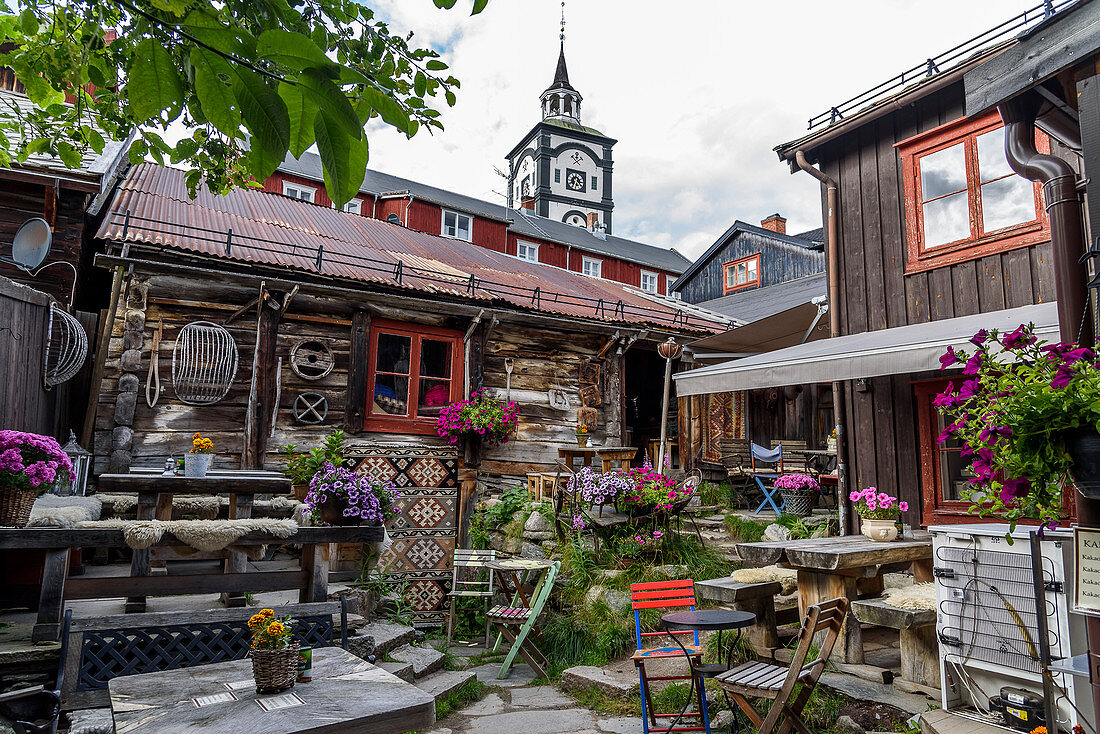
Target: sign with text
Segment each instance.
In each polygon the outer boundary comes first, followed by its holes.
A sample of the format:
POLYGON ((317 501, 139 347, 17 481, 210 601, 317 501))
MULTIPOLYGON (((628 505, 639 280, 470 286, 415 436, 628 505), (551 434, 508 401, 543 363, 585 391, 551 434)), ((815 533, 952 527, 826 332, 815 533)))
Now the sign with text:
POLYGON ((1074 577, 1074 611, 1100 617, 1100 529, 1075 527, 1074 531, 1076 567, 1074 577))

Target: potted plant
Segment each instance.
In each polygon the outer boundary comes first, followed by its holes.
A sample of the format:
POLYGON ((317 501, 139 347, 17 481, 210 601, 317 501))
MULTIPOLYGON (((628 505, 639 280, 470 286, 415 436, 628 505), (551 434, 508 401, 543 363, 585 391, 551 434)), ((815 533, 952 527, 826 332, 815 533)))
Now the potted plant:
POLYGON ((349 469, 326 462, 310 481, 309 490, 304 501, 315 522, 333 525, 381 525, 390 517, 400 511, 395 504, 401 496, 392 482, 384 482, 367 475, 356 474, 349 469))
POLYGON ((1100 499, 1100 367, 1092 350, 1068 343, 1049 344, 1037 339, 1030 323, 1004 334, 994 330, 977 332, 971 339, 973 352, 950 349, 939 359, 944 369, 962 368, 962 382, 950 386, 933 400, 949 423, 939 437, 941 443, 954 438, 961 442, 961 456, 971 459, 971 512, 981 515, 996 515, 1007 519, 1013 528, 1019 519, 1034 519, 1052 528, 1062 516, 1062 491, 1071 479, 1084 496, 1100 499))
POLYGON ((690 486, 678 487, 673 479, 653 469, 652 465, 647 461, 640 467, 634 467, 625 474, 630 483, 627 489, 619 495, 619 508, 628 514, 638 516, 670 511, 682 499, 688 497, 694 490, 690 486))
POLYGON ((589 439, 589 430, 587 425, 583 423, 579 423, 576 427, 575 433, 577 442, 579 448, 583 448, 587 447, 589 439))
POLYGON ((348 461, 345 457, 347 449, 347 438, 343 431, 335 430, 325 437, 322 446, 303 451, 293 444, 289 444, 280 449, 279 454, 284 460, 283 471, 291 479, 295 497, 300 501, 304 501, 309 489, 310 481, 322 468, 326 462, 338 467, 347 465, 348 461))
POLYGON ((37 434, 6 430, 0 432, 0 526, 23 527, 27 525, 34 502, 39 495, 45 493, 57 479, 74 478, 71 461, 54 438, 37 434))
POLYGON ((213 440, 204 437, 199 433, 194 433, 192 440, 192 447, 185 456, 185 476, 192 478, 202 478, 206 476, 213 459, 213 440))
POLYGON ((601 515, 604 504, 614 504, 617 497, 634 488, 634 482, 624 472, 616 471, 601 473, 594 470, 589 466, 584 466, 575 474, 571 476, 567 484, 567 490, 574 496, 578 496, 591 507, 598 507, 601 515))
POLYGON ((636 559, 656 556, 660 550, 660 542, 665 534, 659 530, 654 530, 649 533, 640 533, 632 535, 627 535, 618 540, 615 546, 615 550, 619 561, 619 566, 623 568, 627 567, 636 559))
POLYGON ((258 693, 275 693, 287 690, 293 686, 297 677, 300 645, 293 635, 294 620, 287 616, 280 618, 275 617, 273 609, 263 609, 249 619, 248 626, 252 633, 252 641, 250 654, 254 679, 258 693))
POLYGON ((503 403, 490 397, 485 390, 473 390, 469 399, 456 402, 442 408, 437 419, 437 434, 453 445, 464 444, 465 462, 468 466, 475 466, 480 463, 481 447, 506 443, 514 434, 518 425, 518 408, 514 400, 503 403))
POLYGON ((781 476, 775 480, 774 486, 779 489, 784 502, 784 509, 786 513, 801 518, 811 515, 820 487, 818 483, 812 476, 802 473, 790 473, 781 476))
POLYGON ((876 487, 868 487, 859 491, 852 491, 849 496, 850 501, 856 504, 856 511, 862 519, 861 531, 863 535, 874 541, 893 541, 899 533, 896 523, 900 512, 908 511, 908 503, 884 492, 878 492, 876 487))

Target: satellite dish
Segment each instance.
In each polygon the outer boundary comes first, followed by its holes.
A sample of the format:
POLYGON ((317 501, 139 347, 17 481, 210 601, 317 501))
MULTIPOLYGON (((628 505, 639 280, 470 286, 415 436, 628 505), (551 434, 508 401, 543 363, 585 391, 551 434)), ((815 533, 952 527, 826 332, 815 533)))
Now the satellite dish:
POLYGON ((20 226, 15 235, 12 244, 12 258, 18 267, 28 271, 35 269, 46 259, 52 244, 52 233, 49 225, 45 219, 37 217, 26 221, 20 226))

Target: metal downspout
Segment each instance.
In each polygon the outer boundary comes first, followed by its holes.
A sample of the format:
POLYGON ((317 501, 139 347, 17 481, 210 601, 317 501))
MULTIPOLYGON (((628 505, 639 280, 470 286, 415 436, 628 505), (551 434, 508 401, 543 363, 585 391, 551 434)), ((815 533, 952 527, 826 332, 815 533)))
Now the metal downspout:
MULTIPOLYGON (((837 183, 830 177, 809 163, 802 150, 794 152, 794 161, 799 168, 819 180, 826 194, 826 240, 827 256, 826 260, 830 337, 840 336, 840 296, 838 258, 839 245, 838 240, 837 200, 838 196, 837 183)), ((845 427, 843 396, 841 382, 835 381, 831 383, 837 438, 837 467, 839 519, 841 535, 848 535, 848 514, 847 439, 845 427)))
POLYGON ((1040 153, 1035 146, 1035 123, 1040 100, 1024 96, 998 105, 998 110, 1005 123, 1005 149, 1007 160, 1014 171, 1025 178, 1043 184, 1043 195, 1050 222, 1056 293, 1061 340, 1091 346, 1093 342, 1092 320, 1087 317, 1088 294, 1085 268, 1078 262, 1085 249, 1080 196, 1077 190, 1077 175, 1068 162, 1051 155, 1040 153))

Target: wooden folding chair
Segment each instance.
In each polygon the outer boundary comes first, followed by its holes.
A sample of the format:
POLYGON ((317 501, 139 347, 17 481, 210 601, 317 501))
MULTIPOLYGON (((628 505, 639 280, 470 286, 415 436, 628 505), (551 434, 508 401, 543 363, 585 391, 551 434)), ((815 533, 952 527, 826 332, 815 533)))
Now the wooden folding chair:
POLYGON ((693 611, 695 607, 694 588, 692 579, 659 582, 637 583, 631 585, 631 603, 634 612, 637 650, 631 657, 638 670, 639 674, 643 729, 644 734, 649 734, 651 727, 657 727, 657 719, 694 718, 702 724, 681 725, 659 730, 676 732, 699 731, 710 732, 708 714, 702 680, 698 681, 696 700, 697 711, 683 714, 659 714, 654 711, 650 687, 650 681, 691 680, 693 674, 650 676, 646 668, 646 661, 663 658, 683 658, 685 649, 690 659, 690 665, 699 664, 704 653, 697 631, 683 630, 643 632, 641 628, 641 609, 687 609, 693 611), (684 645, 682 650, 679 644, 651 647, 646 644, 647 639, 656 636, 679 635, 692 634, 692 644, 684 645))
POLYGON ((776 504, 775 499, 778 489, 774 487, 774 480, 784 473, 783 445, 779 444, 771 450, 750 442, 751 471, 753 479, 765 497, 754 513, 758 515, 766 505, 770 505, 777 515, 782 514, 782 506, 776 504), (773 485, 770 490, 764 484, 763 479, 768 479, 772 481, 773 485), (764 469, 765 465, 772 465, 772 469, 764 469), (758 464, 764 465, 758 468, 758 464))
POLYGON ((836 598, 809 607, 798 639, 798 644, 788 668, 767 663, 748 661, 716 677, 718 683, 757 728, 759 734, 785 734, 793 728, 802 734, 813 734, 800 716, 830 656, 849 608, 849 601, 845 598, 836 598), (755 711, 747 698, 772 698, 771 707, 763 720, 755 711), (819 633, 823 633, 819 643, 818 652, 814 661, 806 662, 815 638, 819 633), (799 686, 798 694, 794 696, 795 686, 799 686))
MULTIPOLYGON (((494 584, 493 570, 487 567, 488 563, 496 559, 496 550, 455 549, 453 557, 453 574, 450 595, 450 608, 447 627, 447 641, 449 647, 452 637, 457 601, 459 597, 485 598, 486 612, 488 614, 494 592, 494 584)), ((490 621, 486 619, 485 648, 490 646, 490 621)))
MULTIPOLYGON (((513 606, 495 606, 487 613, 488 620, 499 628, 500 634, 511 642, 511 646, 498 675, 498 679, 505 678, 517 655, 521 656, 542 679, 548 677, 549 663, 530 638, 533 631, 537 634, 536 622, 548 599, 561 564, 555 561, 542 575, 531 594, 531 607, 516 606, 517 601, 513 601, 513 606)), ((501 641, 499 636, 494 651, 501 641)))

